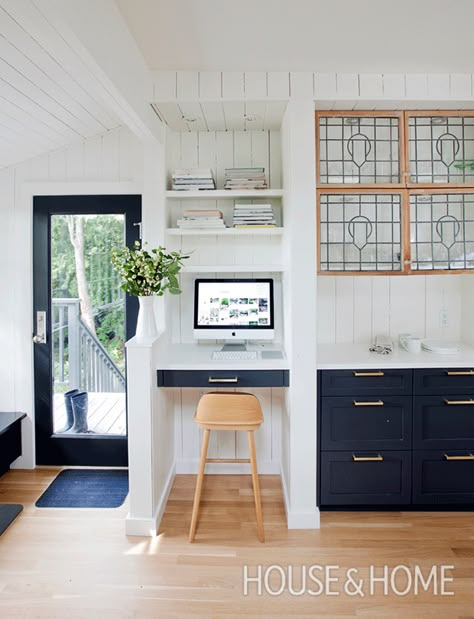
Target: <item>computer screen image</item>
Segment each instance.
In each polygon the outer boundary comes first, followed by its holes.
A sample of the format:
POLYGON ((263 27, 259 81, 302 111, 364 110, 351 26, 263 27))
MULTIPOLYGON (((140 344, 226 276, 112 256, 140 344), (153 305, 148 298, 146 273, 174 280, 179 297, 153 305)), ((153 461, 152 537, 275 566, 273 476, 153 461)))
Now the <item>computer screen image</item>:
POLYGON ((248 279, 195 279, 194 316, 194 338, 199 339, 220 339, 229 340, 236 339, 240 340, 251 339, 274 339, 274 314, 273 279, 248 279))

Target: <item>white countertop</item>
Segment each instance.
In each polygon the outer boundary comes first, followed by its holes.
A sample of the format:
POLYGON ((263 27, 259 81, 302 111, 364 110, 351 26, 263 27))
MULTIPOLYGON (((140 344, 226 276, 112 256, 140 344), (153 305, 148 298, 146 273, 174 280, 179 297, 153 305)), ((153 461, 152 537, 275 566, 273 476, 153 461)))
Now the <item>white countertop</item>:
POLYGON ((369 345, 355 344, 318 344, 317 365, 318 369, 345 369, 406 368, 428 368, 447 367, 451 368, 462 367, 474 367, 474 347, 464 344, 460 344, 460 352, 453 354, 439 354, 422 351, 418 353, 409 353, 395 344, 393 354, 383 355, 369 351, 369 345))
POLYGON ((276 370, 284 370, 289 368, 289 363, 283 351, 283 357, 278 359, 269 359, 261 358, 261 351, 269 351, 282 350, 279 346, 268 344, 252 345, 247 345, 247 350, 255 350, 259 353, 257 360, 212 360, 212 352, 216 350, 220 350, 223 346, 214 343, 206 344, 191 344, 171 344, 166 351, 166 356, 162 361, 158 358, 158 370, 165 370, 276 370))

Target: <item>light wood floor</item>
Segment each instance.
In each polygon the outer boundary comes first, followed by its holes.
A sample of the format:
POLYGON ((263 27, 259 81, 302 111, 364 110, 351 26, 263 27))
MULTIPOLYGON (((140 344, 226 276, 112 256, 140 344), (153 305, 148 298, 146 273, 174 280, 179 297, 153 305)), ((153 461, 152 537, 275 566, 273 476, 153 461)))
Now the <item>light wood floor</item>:
MULTIPOLYGON (((331 619, 353 617, 390 618, 474 618, 474 519, 472 513, 322 513, 322 529, 315 531, 287 531, 279 479, 274 476, 261 476, 266 543, 257 542, 250 476, 206 476, 201 513, 195 543, 189 545, 187 538, 192 506, 195 476, 177 476, 159 534, 156 538, 127 538, 124 533, 125 505, 118 509, 36 509, 33 504, 56 474, 58 469, 42 469, 34 471, 11 471, 0 478, 0 502, 20 502, 25 510, 0 538, 0 617, 66 619, 118 618, 267 617, 324 617, 331 619), (443 597, 424 592, 399 597, 391 591, 384 597, 381 585, 372 596, 366 587, 365 597, 351 597, 344 593, 342 576, 348 568, 359 568, 359 578, 367 578, 370 565, 379 569, 403 565, 428 571, 433 564, 454 565, 454 582, 446 586, 455 596, 443 597), (294 596, 287 592, 275 597, 265 592, 258 596, 255 585, 249 585, 249 596, 243 596, 243 565, 248 565, 250 575, 256 575, 257 566, 279 565, 288 574, 290 565, 294 570, 293 588, 299 589, 302 572, 314 565, 339 565, 334 573, 342 580, 330 586, 341 595, 294 596)), ((282 581, 274 569, 269 583, 275 592, 282 581)), ((306 589, 316 590, 314 583, 309 582, 306 589)))

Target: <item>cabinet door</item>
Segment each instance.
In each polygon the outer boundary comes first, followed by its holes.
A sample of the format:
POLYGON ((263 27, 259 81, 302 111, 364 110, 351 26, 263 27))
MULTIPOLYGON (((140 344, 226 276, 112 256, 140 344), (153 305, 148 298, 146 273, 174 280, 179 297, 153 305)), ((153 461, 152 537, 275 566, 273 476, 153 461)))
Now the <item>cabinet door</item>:
POLYGON ((416 395, 453 394, 471 394, 474 398, 474 368, 432 368, 428 369, 414 370, 414 392, 416 395))
POLYGON ((384 395, 409 395, 412 391, 412 370, 386 369, 382 370, 374 369, 366 369, 362 370, 330 370, 322 371, 321 376, 321 395, 326 396, 358 396, 365 395, 378 397, 384 395))
POLYGON ((411 502, 411 451, 379 451, 368 454, 360 452, 321 452, 320 488, 320 502, 322 506, 355 505, 384 505, 407 504, 411 502))
POLYGON ((454 450, 438 451, 422 451, 414 452, 413 465, 413 504, 474 504, 474 443, 472 449, 466 451, 454 450))
POLYGON ((414 402, 414 449, 467 449, 474 445, 474 401, 465 396, 454 395, 452 396, 416 396, 414 402))
POLYGON ((339 450, 358 449, 362 450, 385 449, 411 449, 412 401, 410 396, 383 396, 377 398, 367 396, 362 398, 340 397, 322 397, 321 402, 321 450, 339 450))

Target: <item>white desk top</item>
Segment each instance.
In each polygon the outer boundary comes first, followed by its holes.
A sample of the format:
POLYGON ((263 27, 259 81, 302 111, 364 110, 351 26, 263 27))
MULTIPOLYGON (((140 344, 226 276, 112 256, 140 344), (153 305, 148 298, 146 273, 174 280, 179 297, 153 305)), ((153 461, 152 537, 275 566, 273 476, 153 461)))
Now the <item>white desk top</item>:
POLYGON ((166 357, 163 361, 158 360, 159 370, 233 370, 237 369, 242 370, 283 370, 289 368, 288 360, 284 354, 283 358, 277 359, 269 359, 261 358, 261 351, 268 351, 283 350, 278 346, 270 344, 251 345, 247 345, 247 350, 257 350, 259 354, 257 360, 212 360, 212 352, 223 347, 214 343, 208 344, 173 344, 168 347, 166 357))
POLYGON ((383 355, 369 351, 369 345, 347 344, 318 344, 317 365, 318 369, 342 369, 405 368, 470 367, 474 367, 474 347, 461 343, 460 351, 455 354, 439 354, 422 351, 418 353, 409 353, 395 344, 393 354, 383 355))

